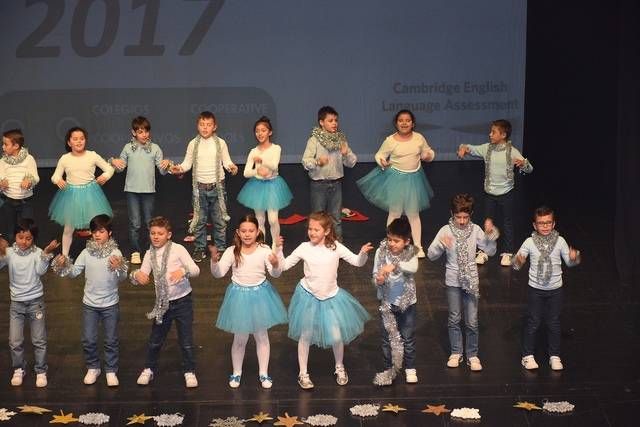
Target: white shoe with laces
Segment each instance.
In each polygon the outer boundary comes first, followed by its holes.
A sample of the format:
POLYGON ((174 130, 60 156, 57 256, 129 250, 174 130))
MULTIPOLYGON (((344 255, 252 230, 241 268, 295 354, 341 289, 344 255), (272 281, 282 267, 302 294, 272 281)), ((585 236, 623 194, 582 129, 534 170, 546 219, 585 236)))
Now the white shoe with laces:
POLYGON ((11 379, 11 385, 14 386, 21 386, 23 382, 23 379, 25 375, 25 373, 24 369, 20 368, 16 369, 15 368, 13 375, 11 379))
POLYGON ((560 357, 556 356, 551 356, 549 360, 549 364, 550 364, 552 370, 557 371, 563 370, 563 365, 561 360, 560 357))
POLYGON ((298 383, 302 389, 306 389, 305 390, 314 388, 314 385, 310 378, 309 374, 307 373, 303 373, 298 375, 298 383))
POLYGON ((46 387, 48 383, 47 378, 47 374, 45 373, 39 373, 37 374, 36 375, 36 387, 41 388, 46 387))
POLYGON ((528 356, 524 356, 521 360, 521 363, 524 368, 528 370, 534 370, 539 368, 539 366, 535 359, 533 355, 526 355, 528 356))
POLYGON ((153 371, 149 368, 145 368, 141 373, 138 378, 137 380, 137 384, 145 386, 149 384, 153 379, 154 375, 153 371))
POLYGON ((454 353, 449 356, 447 363, 447 367, 452 368, 457 368, 462 361, 464 357, 460 354, 456 354, 454 353))
POLYGON ((483 368, 481 364, 480 359, 477 357, 471 357, 467 359, 467 363, 471 370, 477 372, 482 370, 483 368))
POLYGON ((83 380, 84 384, 89 385, 90 385, 94 384, 101 373, 100 369, 93 368, 89 368, 83 380))
POLYGON ((500 263, 502 266, 509 267, 512 265, 512 256, 514 256, 510 253, 505 253, 501 254, 501 259, 500 263))
POLYGON ((419 245, 417 255, 416 253, 417 258, 422 259, 426 257, 426 255, 422 247, 420 246, 419 245))
POLYGON ((406 383, 410 384, 414 384, 418 382, 418 379, 416 369, 405 369, 405 377, 406 383))
POLYGON ((134 252, 131 254, 130 263, 133 264, 141 264, 141 254, 138 252, 134 252))
POLYGON ((117 376, 115 372, 107 372, 106 375, 106 381, 108 386, 111 387, 115 387, 119 386, 119 381, 117 376))
POLYGON ((196 376, 195 373, 191 372, 187 372, 184 374, 185 382, 185 386, 188 388, 193 388, 198 387, 198 381, 196 376))
POLYGON ((337 365, 335 368, 334 374, 336 375, 336 383, 341 386, 343 386, 347 384, 349 379, 345 368, 344 365, 337 365))
POLYGON ((478 250, 476 255, 475 262, 476 264, 481 265, 485 264, 488 260, 489 258, 487 254, 483 251, 482 250, 478 250))

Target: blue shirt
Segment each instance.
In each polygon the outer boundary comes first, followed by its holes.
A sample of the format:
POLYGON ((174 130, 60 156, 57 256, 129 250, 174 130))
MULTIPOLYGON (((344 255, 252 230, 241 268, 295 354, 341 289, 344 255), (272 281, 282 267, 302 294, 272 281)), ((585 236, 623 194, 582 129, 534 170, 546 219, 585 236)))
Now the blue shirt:
POLYGON ((112 256, 123 256, 119 249, 114 249, 108 256, 101 258, 91 255, 87 249, 84 249, 77 258, 69 274, 71 278, 76 277, 85 271, 85 285, 84 290, 83 303, 89 306, 100 308, 112 306, 119 302, 118 283, 127 277, 127 273, 118 270, 112 271, 109 267, 109 258, 112 256))
POLYGON ((41 249, 36 247, 34 251, 24 255, 19 254, 13 247, 8 247, 6 256, 0 258, 0 269, 8 265, 10 295, 11 301, 29 301, 43 296, 43 284, 40 277, 46 273, 52 255, 45 255, 41 249))
POLYGON ((155 168, 156 166, 162 175, 166 174, 166 170, 159 167, 163 159, 163 153, 160 147, 152 142, 148 142, 150 149, 148 153, 144 146, 136 142, 135 145, 131 143, 126 144, 119 157, 127 163, 127 170, 124 191, 136 193, 156 193, 155 182, 155 168))
POLYGON ((526 257, 530 256, 529 280, 528 285, 534 288, 544 290, 551 290, 556 289, 562 286, 562 260, 569 267, 577 265, 579 261, 572 261, 569 256, 570 249, 567 243, 563 237, 559 236, 553 249, 549 255, 551 262, 551 275, 548 282, 541 282, 538 278, 538 262, 541 255, 531 237, 527 238, 517 253, 526 257))

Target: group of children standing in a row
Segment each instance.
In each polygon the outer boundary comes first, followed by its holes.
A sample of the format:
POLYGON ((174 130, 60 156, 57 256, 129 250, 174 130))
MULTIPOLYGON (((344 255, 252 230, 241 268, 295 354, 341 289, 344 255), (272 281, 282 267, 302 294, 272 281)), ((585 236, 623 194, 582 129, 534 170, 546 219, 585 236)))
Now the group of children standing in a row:
MULTIPOLYGON (((83 345, 87 368, 84 383, 93 384, 101 372, 97 348, 98 324, 103 321, 107 385, 118 386, 118 282, 126 277, 128 264, 111 235, 111 208, 100 187, 117 170, 127 169, 126 190, 133 263, 143 264, 128 275, 134 284, 148 284, 152 274, 156 297, 154 309, 146 315, 153 321, 145 366, 137 381, 141 385, 149 384, 157 370, 157 357, 173 321, 177 324, 186 387, 197 387, 192 335, 193 312, 189 279, 200 273, 197 263, 206 258, 206 222, 210 216, 214 225, 210 264, 213 277, 223 277, 231 267, 233 274, 215 325, 233 334, 231 388, 240 386, 245 346, 251 333, 256 341, 260 383, 267 389, 273 384, 268 372, 269 349, 268 328, 288 321, 290 337, 298 341, 299 385, 306 389, 314 387, 307 369, 310 344, 334 349, 336 382, 342 386, 349 381, 343 362, 344 346, 360 334, 369 315, 356 299, 337 285, 337 270, 340 257, 356 267, 364 265, 373 246, 367 242, 356 255, 339 243, 343 166, 353 167, 357 159, 338 127, 338 115, 332 107, 322 107, 301 161, 311 177, 311 213, 308 223, 308 239, 284 259, 277 215, 292 199, 290 190, 278 173, 280 147, 271 142, 272 128, 269 119, 262 117, 253 126, 258 144, 250 153, 243 174, 249 178, 237 199, 256 213, 243 217, 234 233, 234 245, 225 250, 228 214, 224 184, 225 169, 234 175, 239 168, 231 161, 226 142, 216 135, 217 124, 212 112, 202 112, 198 118, 198 135, 189 143, 184 161, 177 165, 163 158, 160 148, 150 140, 150 123, 142 116, 133 120, 132 139, 118 158, 106 161, 86 147, 86 130, 70 128, 65 142, 69 152, 60 159, 51 180, 60 188, 49 207, 50 218, 63 225, 62 252, 52 263, 58 275, 73 277, 85 272, 83 307, 83 345), (171 241, 171 226, 165 217, 152 218, 156 167, 162 173, 183 174, 191 168, 194 216, 189 229, 195 233, 195 251, 191 257, 184 247, 171 241), (286 311, 276 291, 266 279, 266 273, 276 277, 302 260, 305 270, 286 311), (93 235, 74 264, 68 256, 74 229, 88 227, 93 235), (141 261, 140 225, 148 225, 150 246, 141 261), (265 220, 271 224, 272 249, 264 244, 265 220), (95 179, 95 166, 104 172, 95 179)), ((543 318, 548 325, 550 362, 553 369, 563 369, 559 357, 562 259, 570 266, 579 263, 579 252, 569 248, 554 229, 554 213, 546 207, 535 211, 534 232, 511 260, 514 166, 527 173, 532 167, 509 142, 510 123, 500 119, 492 124, 489 144, 459 147, 460 158, 469 153, 485 158, 486 218, 483 229, 470 222, 474 199, 463 193, 452 198, 450 223, 441 229, 425 254, 432 260, 447 253, 446 277, 451 353, 446 366, 457 367, 463 359, 461 317, 465 317, 466 359, 472 371, 483 369, 478 356, 477 308, 479 293, 477 265, 495 253, 498 231, 491 219, 497 207, 503 210, 506 251, 500 263, 519 268, 531 254, 530 287, 522 364, 527 369, 538 368, 532 353, 535 334, 543 318)), ((419 211, 426 209, 433 194, 420 163, 433 160, 435 154, 422 135, 414 131, 415 119, 411 111, 401 110, 395 117, 396 132, 387 138, 375 157, 379 166, 356 183, 369 201, 388 211, 387 236, 376 252, 372 279, 378 289, 385 369, 373 379, 379 385, 390 384, 403 367, 407 383, 418 382, 415 366, 415 331, 416 295, 414 275, 423 256, 419 211)), ((4 155, 0 164, 0 187, 7 211, 14 217, 13 246, 0 245, 0 266, 9 265, 11 297, 10 343, 14 373, 10 383, 20 385, 25 374, 23 331, 25 319, 30 321, 36 357, 36 386, 46 386, 46 338, 41 277, 59 244, 54 240, 42 251, 33 244, 38 232, 32 220, 15 218, 29 216, 29 200, 38 178, 35 162, 25 149, 20 131, 8 131, 3 136, 4 155)))

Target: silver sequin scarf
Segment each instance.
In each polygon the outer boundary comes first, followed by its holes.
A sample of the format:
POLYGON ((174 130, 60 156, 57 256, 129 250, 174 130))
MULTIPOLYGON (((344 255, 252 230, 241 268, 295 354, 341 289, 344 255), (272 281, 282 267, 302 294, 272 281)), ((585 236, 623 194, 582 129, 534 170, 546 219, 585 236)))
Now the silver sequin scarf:
POLYGON ((537 265, 537 278, 539 283, 548 283, 551 277, 552 271, 552 262, 550 256, 558 240, 559 234, 556 230, 552 230, 550 234, 546 236, 544 236, 535 231, 531 235, 534 244, 540 253, 537 265))
POLYGON ((311 136, 315 137, 318 141, 326 150, 330 151, 336 151, 340 149, 342 143, 347 141, 345 134, 339 131, 331 133, 326 131, 319 127, 314 127, 311 132, 311 136))
POLYGON ((162 324, 164 314, 165 314, 169 307, 168 292, 168 285, 166 275, 168 260, 171 250, 172 242, 169 240, 165 245, 160 263, 158 263, 157 254, 158 249, 152 245, 150 248, 151 258, 151 265, 153 273, 156 298, 154 307, 152 311, 146 314, 148 319, 155 319, 155 323, 159 325, 162 324))
POLYGON ((479 283, 472 270, 472 266, 470 258, 468 241, 474 228, 474 224, 470 221, 463 229, 456 226, 453 218, 450 218, 449 223, 450 230, 455 239, 456 259, 458 267, 458 281, 464 291, 473 295, 477 298, 479 295, 479 283))
POLYGON ((6 163, 10 165, 16 165, 20 163, 25 160, 29 153, 26 147, 22 147, 15 156, 9 156, 5 154, 3 155, 1 159, 6 163))
MULTIPOLYGON (((379 266, 390 263, 397 267, 400 262, 408 262, 417 252, 417 248, 413 245, 407 245, 402 252, 396 255, 389 250, 387 240, 385 239, 380 243, 376 261, 379 266)), ((402 295, 394 301, 388 301, 391 303, 399 307, 400 311, 404 312, 408 307, 416 301, 416 291, 415 280, 413 274, 405 275, 404 289, 402 295)), ((382 285, 385 299, 386 301, 389 289, 386 285, 382 285)))
POLYGON ((152 141, 148 141, 146 144, 142 144, 137 141, 135 137, 132 137, 129 144, 132 151, 133 152, 135 152, 139 147, 147 153, 151 153, 153 144, 152 141))
POLYGON ((514 173, 513 166, 511 163, 511 155, 512 145, 510 141, 508 141, 504 144, 499 144, 489 143, 488 150, 485 159, 485 173, 484 188, 486 192, 489 192, 489 188, 491 184, 491 178, 490 174, 491 160, 493 152, 500 152, 505 151, 506 157, 506 167, 507 179, 512 182, 514 178, 514 173))

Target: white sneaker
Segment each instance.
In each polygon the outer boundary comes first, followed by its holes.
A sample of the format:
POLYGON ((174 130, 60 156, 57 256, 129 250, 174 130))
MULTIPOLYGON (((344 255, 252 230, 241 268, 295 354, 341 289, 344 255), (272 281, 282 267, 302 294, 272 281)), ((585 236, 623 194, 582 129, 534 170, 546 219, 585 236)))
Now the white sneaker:
POLYGON ((299 374, 298 379, 298 383, 302 389, 310 389, 314 388, 314 385, 310 378, 309 374, 307 373, 302 373, 304 374, 299 374))
POLYGON ((185 382, 185 384, 187 388, 193 388, 198 387, 198 381, 196 375, 192 372, 188 372, 184 374, 185 382))
POLYGON ((91 385, 95 383, 98 377, 101 373, 100 369, 89 368, 91 369, 88 369, 86 374, 83 380, 84 384, 89 385, 91 385))
POLYGON ((405 369, 405 377, 406 383, 413 384, 418 382, 418 379, 416 369, 405 369))
POLYGON ((267 375, 262 374, 260 375, 259 376, 259 380, 261 384, 262 388, 269 389, 272 387, 273 383, 272 379, 271 377, 267 375))
POLYGON ((552 370, 557 371, 563 370, 563 365, 561 360, 560 357, 556 356, 551 356, 549 360, 550 365, 552 370))
POLYGON ((526 355, 528 356, 524 356, 521 360, 521 363, 524 368, 528 370, 534 370, 539 368, 539 366, 536 361, 533 355, 526 355))
POLYGON ((48 383, 47 378, 47 374, 45 373, 39 373, 37 374, 36 375, 36 387, 41 388, 46 387, 48 383))
POLYGON ((476 255, 475 262, 476 264, 481 265, 485 264, 488 260, 489 258, 487 254, 483 251, 482 250, 478 250, 476 255))
POLYGON ((509 267, 512 265, 512 254, 510 253, 504 253, 502 254, 501 255, 501 259, 500 263, 502 266, 509 267))
POLYGON ((237 388, 240 386, 241 382, 241 374, 235 375, 236 374, 231 374, 229 377, 229 381, 228 383, 231 388, 237 388))
POLYGON ((421 248, 419 245, 417 255, 416 253, 417 258, 421 259, 426 257, 425 253, 422 247, 421 248))
POLYGON ((107 372, 106 375, 106 381, 108 386, 111 387, 116 387, 119 385, 119 381, 117 376, 115 372, 107 372))
POLYGON ((471 357, 467 359, 467 363, 471 370, 474 371, 480 371, 483 369, 479 358, 477 357, 471 357))
POLYGON ((153 371, 149 368, 145 368, 141 373, 138 378, 137 380, 137 384, 140 385, 146 386, 147 385, 152 381, 154 376, 153 371))
POLYGON ((134 252, 131 254, 130 263, 133 264, 141 264, 141 254, 138 252, 134 252))
POLYGON ((460 354, 456 354, 454 353, 449 356, 447 363, 447 367, 452 368, 457 368, 462 361, 464 357, 460 354))
POLYGON ((14 386, 21 386, 23 382, 23 378, 25 375, 25 371, 21 368, 17 368, 19 369, 15 369, 13 375, 11 379, 11 385, 14 386))
POLYGON ((337 365, 335 368, 334 374, 336 375, 336 383, 341 386, 347 385, 348 381, 348 376, 346 371, 344 365, 337 365))

